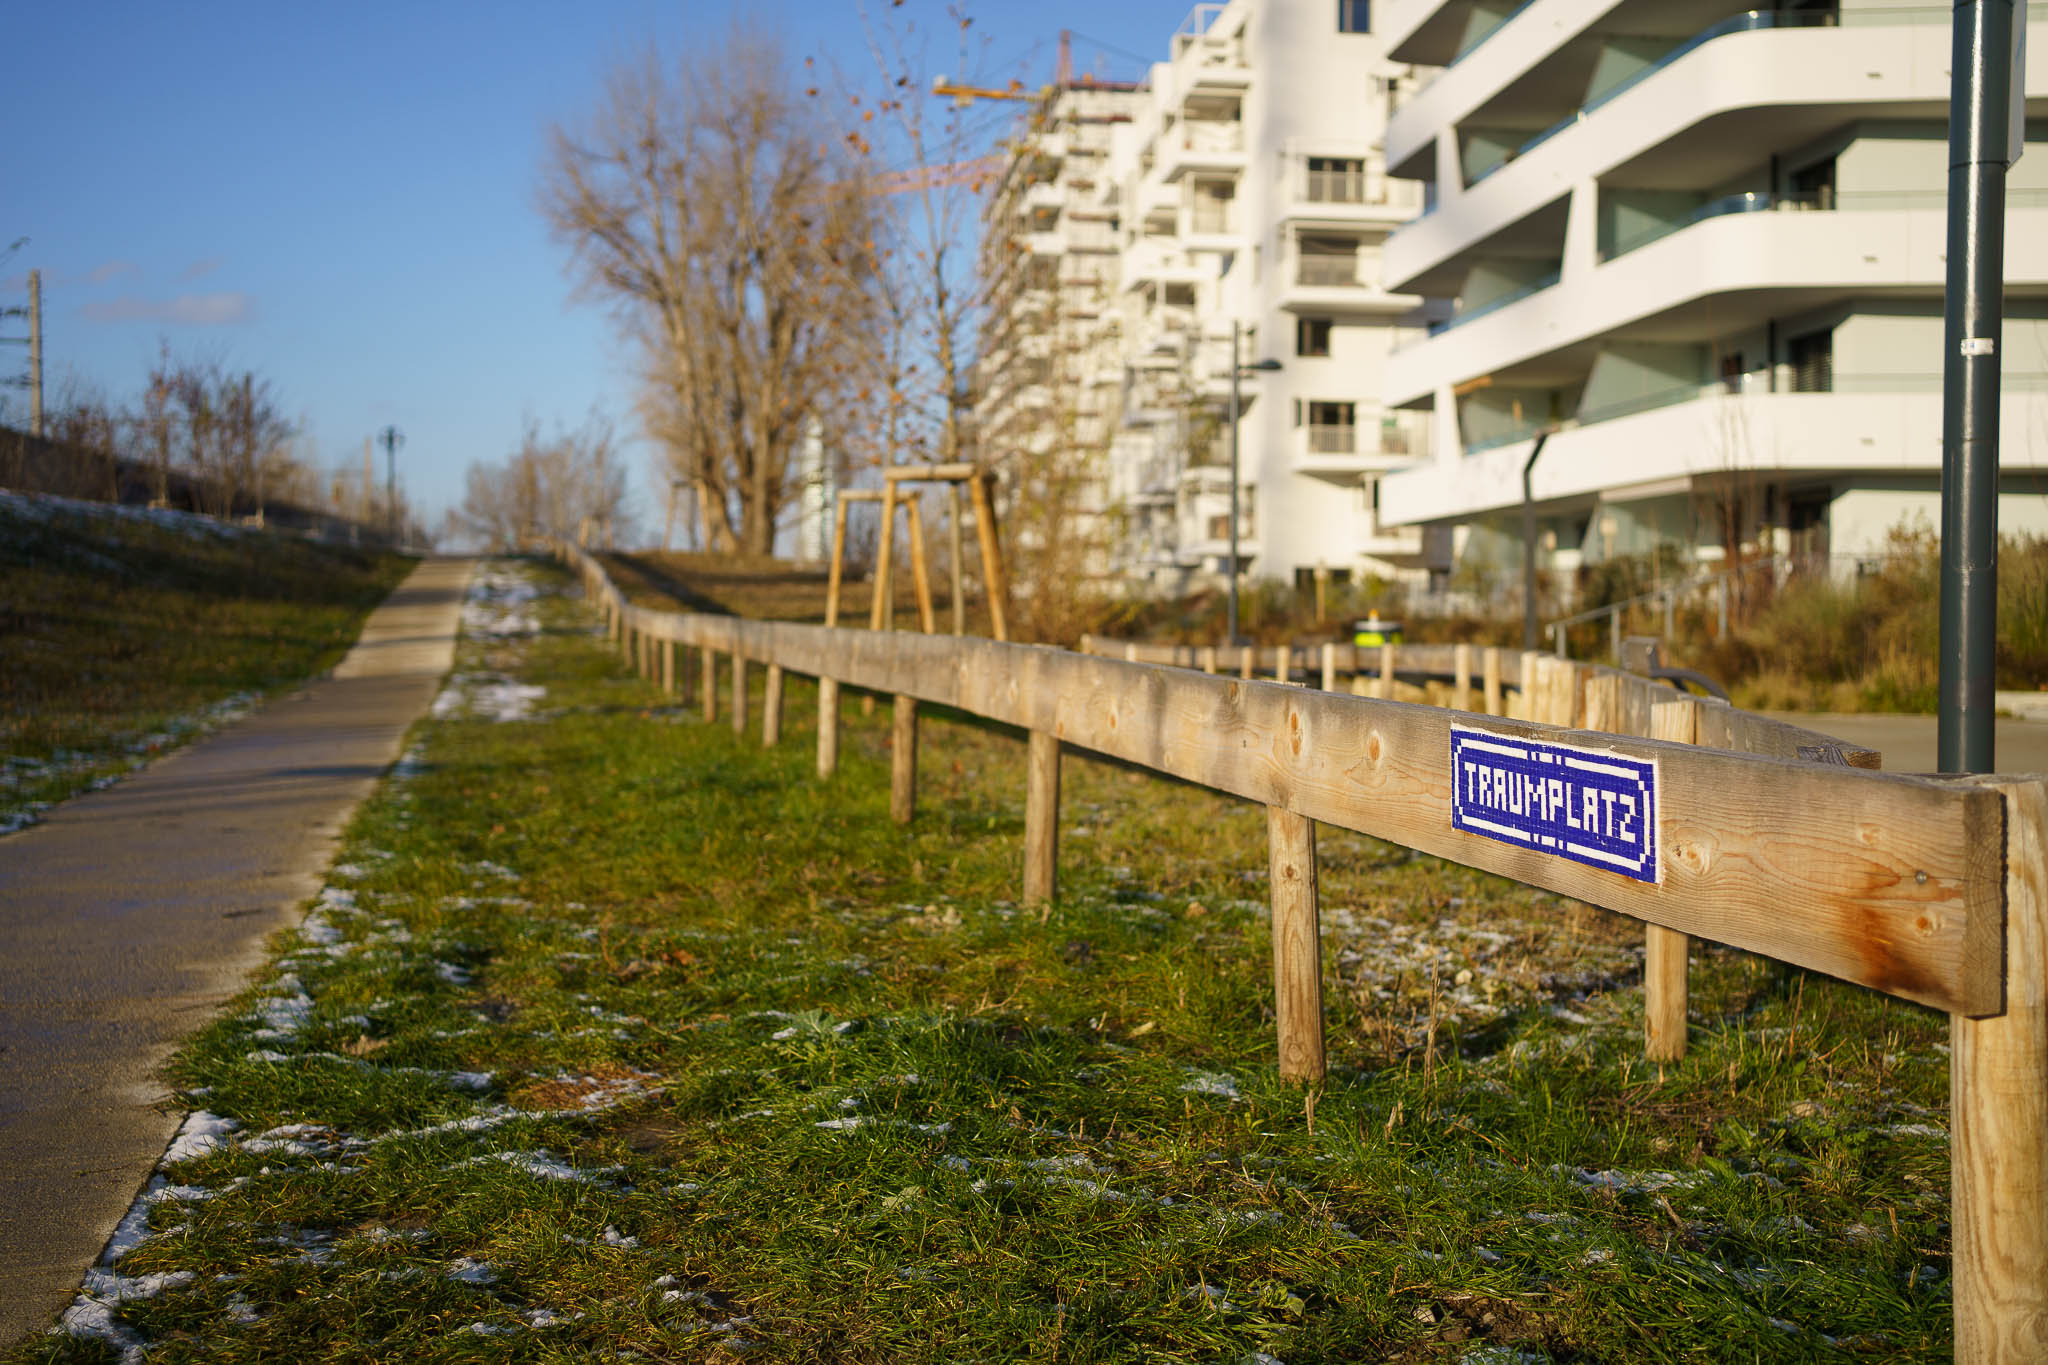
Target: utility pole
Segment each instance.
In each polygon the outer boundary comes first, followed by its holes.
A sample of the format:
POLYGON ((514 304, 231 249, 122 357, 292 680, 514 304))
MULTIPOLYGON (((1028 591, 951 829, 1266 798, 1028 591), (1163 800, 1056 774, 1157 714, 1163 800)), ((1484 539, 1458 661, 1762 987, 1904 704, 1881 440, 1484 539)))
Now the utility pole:
POLYGON ((390 541, 395 548, 399 543, 399 518, 395 492, 395 452, 404 442, 403 433, 393 425, 388 425, 377 437, 387 453, 387 513, 390 541))
POLYGON ((30 430, 32 435, 39 438, 44 436, 42 316, 40 270, 33 269, 28 272, 29 353, 30 371, 29 380, 31 405, 30 430))
POLYGON ((374 509, 374 438, 366 435, 363 446, 363 473, 359 521, 365 525, 369 525, 374 509))
POLYGON ((1953 14, 1944 379, 1938 742, 1938 767, 1944 774, 1995 771, 1995 694, 1998 534, 1997 530, 2004 227, 2007 169, 2024 149, 2024 70, 2017 61, 2026 8, 2014 0, 1957 0, 1953 14))

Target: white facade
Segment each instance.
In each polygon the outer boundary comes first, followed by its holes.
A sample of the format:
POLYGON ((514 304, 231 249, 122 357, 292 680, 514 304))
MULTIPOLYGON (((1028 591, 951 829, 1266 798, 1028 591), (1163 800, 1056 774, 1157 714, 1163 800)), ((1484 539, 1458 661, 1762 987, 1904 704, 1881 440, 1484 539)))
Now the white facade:
MULTIPOLYGON (((1457 540, 1483 559, 1519 514, 1522 471, 1547 430, 1531 479, 1554 569, 1669 545, 1706 561, 1733 550, 1875 556, 1901 519, 1937 520, 1941 440, 1942 301, 1946 247, 1948 7, 1845 0, 1751 9, 1747 0, 1385 0, 1376 8, 1392 56, 1443 70, 1398 107, 1385 133, 1393 173, 1422 181, 1430 209, 1386 243, 1387 286, 1456 302, 1446 321, 1387 360, 1385 401, 1430 417, 1435 453, 1385 481, 1382 513, 1399 524, 1473 528, 1457 540)), ((2048 532, 2048 149, 2037 126, 2008 183, 2002 527, 2048 532)), ((2031 107, 2048 114, 2048 50, 2034 44, 2026 77, 2031 107)))
MULTIPOLYGON (((1227 572, 1230 493, 1227 425, 1233 323, 1239 331, 1241 363, 1277 361, 1280 368, 1242 374, 1239 467, 1240 561, 1249 576, 1295 580, 1325 568, 1335 576, 1414 576, 1423 560, 1421 532, 1385 526, 1375 511, 1377 478, 1427 452, 1428 419, 1382 408, 1383 367, 1399 339, 1421 335, 1420 298, 1381 287, 1380 243, 1421 207, 1419 187, 1387 177, 1379 136, 1405 68, 1389 63, 1375 34, 1345 30, 1362 22, 1368 6, 1328 0, 1232 0, 1196 6, 1113 124, 1090 205, 1114 243, 1102 306, 1062 353, 1077 357, 1079 387, 1105 402, 1099 435, 1108 573, 1126 586, 1181 590, 1198 578, 1227 572)), ((982 361, 990 375, 1010 364, 1013 352, 991 348, 982 361)), ((1022 320, 1020 301, 1001 306, 1022 320)))

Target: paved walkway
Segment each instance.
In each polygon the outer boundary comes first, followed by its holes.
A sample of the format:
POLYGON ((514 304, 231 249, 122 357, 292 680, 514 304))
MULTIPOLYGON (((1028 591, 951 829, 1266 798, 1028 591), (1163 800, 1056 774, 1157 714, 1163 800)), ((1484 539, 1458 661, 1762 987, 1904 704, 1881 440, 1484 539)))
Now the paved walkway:
POLYGON ((59 806, 45 823, 0 840, 0 1273, 0 1345, 53 1323, 146 1178, 180 1121, 156 1072, 177 1043, 210 1020, 260 962, 266 936, 297 921, 296 909, 317 892, 340 830, 396 756, 408 727, 425 712, 449 668, 471 561, 424 562, 368 620, 358 643, 335 672, 119 784, 59 806))
MULTIPOLYGON (((1937 767, 1937 721, 1933 715, 1779 713, 1783 719, 1848 742, 1881 751, 1884 770, 1904 773, 1933 772, 1937 767)), ((1995 725, 1995 754, 1997 771, 2009 774, 2048 773, 2048 721, 2001 719, 1995 725)))

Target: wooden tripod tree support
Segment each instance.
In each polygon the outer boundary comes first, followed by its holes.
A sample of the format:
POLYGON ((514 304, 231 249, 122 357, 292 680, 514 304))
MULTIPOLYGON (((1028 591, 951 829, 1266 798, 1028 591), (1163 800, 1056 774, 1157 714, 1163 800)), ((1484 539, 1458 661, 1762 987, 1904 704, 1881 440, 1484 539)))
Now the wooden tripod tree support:
POLYGON ((1008 640, 1008 586, 1001 555, 992 490, 995 475, 968 463, 885 467, 883 489, 844 490, 839 493, 828 582, 825 625, 837 626, 843 586, 848 505, 855 502, 878 502, 881 506, 881 525, 869 625, 874 630, 893 629, 893 553, 896 508, 907 508, 912 573, 923 634, 937 634, 937 618, 922 523, 921 501, 915 494, 900 490, 899 484, 935 483, 947 485, 952 516, 952 599, 955 634, 964 628, 964 567, 959 534, 959 486, 968 485, 974 511, 983 574, 995 640, 1008 640))

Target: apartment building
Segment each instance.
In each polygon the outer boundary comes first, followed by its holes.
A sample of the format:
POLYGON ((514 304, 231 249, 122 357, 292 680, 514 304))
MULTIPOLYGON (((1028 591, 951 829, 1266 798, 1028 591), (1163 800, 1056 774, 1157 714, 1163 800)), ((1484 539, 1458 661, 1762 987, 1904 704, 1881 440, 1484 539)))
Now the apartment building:
POLYGON ((1098 577, 1108 572, 1110 522, 1104 465, 1097 453, 1109 445, 1117 369, 1114 331, 1102 324, 1114 290, 1118 244, 1113 214, 1099 203, 1112 129, 1129 121, 1142 93, 1135 84, 1063 80, 1038 98, 1013 141, 985 208, 979 270, 986 304, 975 369, 975 431, 984 456, 1004 471, 1013 510, 1010 520, 1027 565, 1098 577), (1047 565, 1046 541, 1060 539, 1072 552, 1047 565))
MULTIPOLYGON (((1760 10, 1748 0, 1381 0, 1374 15, 1393 59, 1441 69, 1406 95, 1385 129, 1390 170, 1421 185, 1427 209, 1384 244, 1387 288, 1456 301, 1448 317, 1386 358, 1383 394, 1390 407, 1430 419, 1433 451, 1382 483, 1382 514, 1390 523, 1442 529, 1434 568, 1482 581, 1519 554, 1522 479, 1528 465, 1547 563, 1566 582, 1579 567, 1668 546, 1704 565, 1733 552, 1826 555, 1839 573, 1882 553, 1892 527, 1919 515, 1938 525, 1951 7, 1864 0, 1793 0, 1760 10)), ((2029 149, 2009 177, 2001 526, 2048 532, 2048 144, 2048 125, 2028 125, 2029 149)), ((2048 49, 2035 43, 2025 76, 2030 108, 2048 115, 2048 49)))
POLYGON ((1382 367, 1398 339, 1423 325, 1422 299, 1381 287, 1380 247, 1387 234, 1421 208, 1420 187, 1387 176, 1379 136, 1407 68, 1387 61, 1365 0, 1232 0, 1195 6, 1142 86, 1114 94, 1102 153, 1076 169, 1078 91, 1060 91, 1014 154, 991 216, 984 260, 996 280, 983 359, 985 447, 1016 446, 1033 427, 1017 407, 1039 376, 1061 380, 1030 401, 1051 404, 1061 387, 1077 395, 1075 419, 1037 420, 1058 439, 1085 443, 1099 473, 1104 575, 1129 588, 1178 591, 1228 571, 1231 500, 1227 429, 1233 327, 1241 363, 1278 362, 1240 374, 1240 562, 1249 576, 1286 579, 1412 574, 1423 561, 1423 533, 1385 525, 1376 510, 1379 477, 1427 452, 1428 417, 1382 408, 1382 367), (1053 221, 1087 226, 1083 238, 1036 236, 1053 221), (1026 344, 1044 356, 1047 369, 1010 372, 1031 361, 1026 344), (1033 150, 1053 138, 1059 158, 1033 150))

